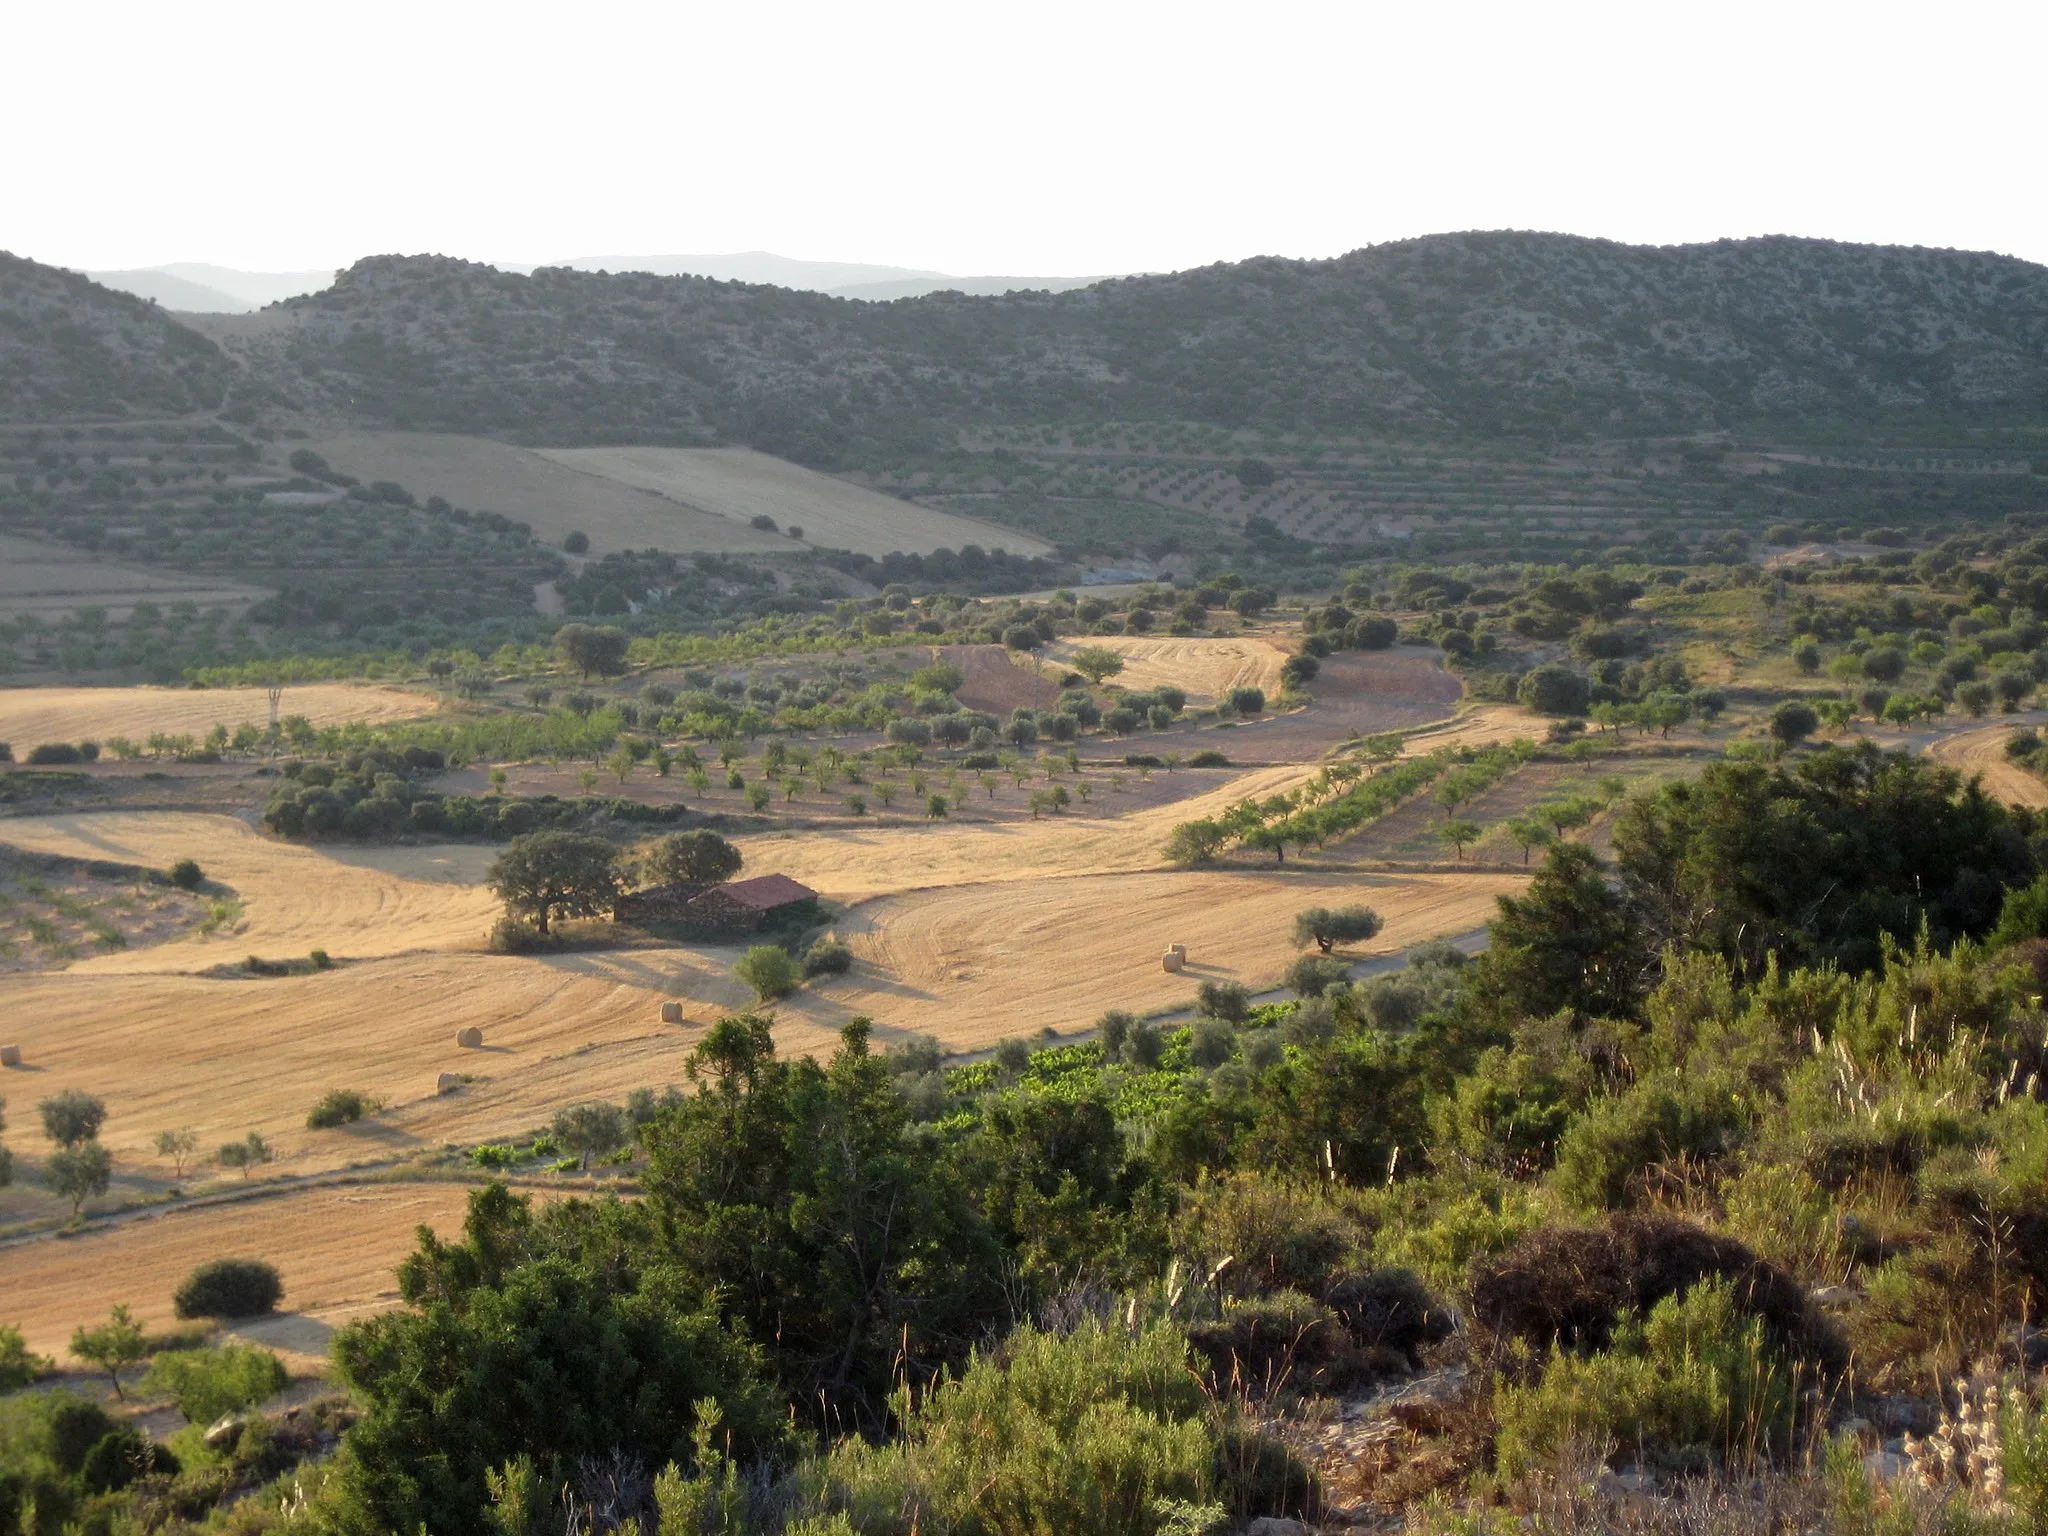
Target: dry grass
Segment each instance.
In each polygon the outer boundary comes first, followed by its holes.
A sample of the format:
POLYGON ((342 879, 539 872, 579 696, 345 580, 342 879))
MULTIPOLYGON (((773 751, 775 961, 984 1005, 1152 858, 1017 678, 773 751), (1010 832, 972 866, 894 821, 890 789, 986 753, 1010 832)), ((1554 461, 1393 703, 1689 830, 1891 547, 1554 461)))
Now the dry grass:
POLYGON ((123 619, 136 602, 147 599, 161 606, 189 600, 202 608, 220 607, 236 613, 267 594, 262 589, 189 573, 94 558, 78 550, 11 535, 0 536, 0 618, 33 614, 47 621, 87 606, 102 607, 115 620, 123 619))
POLYGON ((2048 786, 2006 758, 2003 747, 2015 728, 2006 724, 1950 735, 1930 745, 1927 755, 1962 772, 1966 778, 1981 775, 1986 792, 2008 803, 2037 809, 2048 808, 2048 786))
MULTIPOLYGON (((264 689, 179 689, 148 687, 42 687, 0 689, 0 739, 11 743, 18 758, 35 744, 124 736, 141 743, 152 733, 205 735, 217 723, 232 729, 245 722, 267 727, 271 714, 264 689)), ((394 688, 338 683, 314 683, 286 687, 279 704, 280 716, 302 715, 316 725, 388 721, 428 714, 438 706, 430 697, 394 688)))
POLYGON ((1258 687, 1271 699, 1281 691, 1280 669, 1289 654, 1268 640, 1252 636, 1223 638, 1112 636, 1072 640, 1054 648, 1055 655, 1071 655, 1073 650, 1093 645, 1117 651, 1125 657, 1125 668, 1110 681, 1133 690, 1148 690, 1169 684, 1185 690, 1193 702, 1210 703, 1237 687, 1258 687))
POLYGON ((256 1258, 278 1265, 284 1281, 286 1314, 244 1325, 236 1331, 300 1357, 323 1355, 328 1331, 341 1322, 397 1304, 395 1266, 414 1246, 414 1228, 423 1222, 448 1235, 460 1227, 468 1191, 462 1185, 433 1183, 310 1189, 212 1207, 173 1209, 62 1240, 44 1240, 0 1250, 8 1284, 0 1315, 22 1328, 32 1350, 61 1358, 77 1325, 102 1320, 116 1303, 126 1303, 152 1332, 172 1326, 171 1292, 198 1265, 219 1257, 256 1258))
POLYGON ((314 848, 268 839, 234 817, 174 812, 135 812, 15 818, 4 824, 8 841, 29 851, 163 868, 181 857, 196 857, 210 879, 231 888, 244 906, 238 921, 215 933, 143 950, 100 955, 73 966, 73 974, 194 973, 253 952, 269 957, 300 956, 322 947, 337 959, 480 947, 497 910, 491 895, 475 883, 493 850, 475 844, 351 851, 344 861, 314 848))
POLYGON ((779 528, 802 527, 806 544, 881 556, 892 552, 923 553, 972 544, 1029 556, 1053 553, 1050 545, 1019 532, 881 494, 746 448, 687 449, 642 447, 540 450, 551 461, 606 480, 656 493, 682 505, 714 514, 744 529, 757 514, 772 517, 779 528))
POLYGON ((569 531, 585 531, 595 553, 652 547, 681 553, 783 551, 793 548, 789 541, 618 480, 579 471, 533 451, 484 438, 447 434, 353 431, 310 444, 336 468, 364 480, 393 479, 423 500, 437 493, 459 506, 502 513, 528 523, 542 540, 558 544, 569 531))

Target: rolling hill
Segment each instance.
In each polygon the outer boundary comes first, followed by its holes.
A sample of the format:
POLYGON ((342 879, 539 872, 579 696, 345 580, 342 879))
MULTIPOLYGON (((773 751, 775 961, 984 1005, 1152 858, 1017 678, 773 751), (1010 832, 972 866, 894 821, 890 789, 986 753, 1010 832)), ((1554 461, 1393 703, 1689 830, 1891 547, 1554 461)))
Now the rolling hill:
MULTIPOLYGON (((526 276, 438 256, 366 258, 326 289, 252 315, 193 319, 269 403, 407 429, 486 433, 552 446, 737 442, 826 468, 948 447, 964 427, 1107 418, 1484 438, 1616 437, 1741 427, 1782 434, 1818 429, 1908 433, 2005 426, 2035 429, 2048 402, 2048 268, 1995 255, 1775 238, 1654 249, 1550 234, 1451 234, 1378 246, 1327 261, 1261 259, 1056 293, 936 294, 877 305, 715 279, 541 269, 526 276)), ((72 370, 70 384, 46 384, 43 365, 10 369, 9 412, 75 409, 223 380, 220 356, 177 322, 19 261, 0 274, 0 320, 72 370), (144 327, 156 349, 101 338, 144 327)))

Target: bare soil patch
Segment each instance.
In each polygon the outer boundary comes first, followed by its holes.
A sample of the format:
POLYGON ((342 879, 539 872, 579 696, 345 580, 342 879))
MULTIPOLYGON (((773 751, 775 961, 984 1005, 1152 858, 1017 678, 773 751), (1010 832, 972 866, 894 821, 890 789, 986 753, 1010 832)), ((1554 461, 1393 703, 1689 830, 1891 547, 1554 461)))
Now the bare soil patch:
POLYGON ((752 533, 750 519, 763 515, 773 518, 779 530, 802 527, 804 543, 879 556, 975 545, 1026 555, 1050 555, 1052 546, 1022 533, 881 494, 745 448, 688 449, 645 447, 541 449, 542 456, 554 463, 612 483, 658 494, 671 502, 726 521, 736 529, 752 533))
POLYGON ((1048 675, 1036 674, 1027 661, 1021 665, 1012 659, 1014 653, 999 645, 936 647, 938 656, 960 669, 964 681, 955 696, 963 706, 1005 716, 1018 707, 1048 708, 1058 693, 1056 669, 1047 669, 1048 675))
POLYGON ((365 480, 392 479, 420 498, 441 494, 459 507, 499 512, 530 524, 539 538, 557 544, 572 530, 587 533, 596 554, 649 547, 681 553, 788 551, 791 542, 645 489, 559 463, 534 451, 484 438, 450 434, 353 431, 310 444, 336 468, 365 480))
MULTIPOLYGON (((232 729, 245 722, 267 727, 271 708, 263 689, 184 689, 139 687, 45 687, 0 689, 0 739, 10 743, 19 759, 36 744, 125 736, 141 744, 153 733, 203 736, 217 723, 232 729)), ((316 683, 286 687, 279 702, 279 716, 302 715, 316 725, 392 721, 432 713, 438 706, 431 697, 395 688, 341 683, 316 683)))

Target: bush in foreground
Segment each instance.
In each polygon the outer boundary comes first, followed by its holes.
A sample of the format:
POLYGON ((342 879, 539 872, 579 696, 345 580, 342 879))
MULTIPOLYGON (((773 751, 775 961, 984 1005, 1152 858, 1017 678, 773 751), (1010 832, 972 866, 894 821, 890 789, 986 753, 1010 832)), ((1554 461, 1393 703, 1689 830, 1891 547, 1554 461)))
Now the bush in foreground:
POLYGON ((171 1397, 188 1423, 209 1424, 227 1414, 250 1407, 283 1390, 289 1379, 280 1360, 267 1350, 249 1345, 231 1344, 219 1348, 172 1352, 158 1355, 141 1385, 148 1394, 171 1397))
POLYGON ((284 1292, 277 1268, 260 1260, 227 1258, 212 1261, 195 1270, 177 1289, 173 1297, 175 1315, 180 1319, 245 1317, 273 1312, 284 1292))
POLYGON ((827 1460, 820 1502, 849 1515, 856 1529, 890 1529, 887 1512, 913 1508, 930 1512, 934 1529, 1093 1533, 1097 1536, 1152 1536, 1169 1507, 1190 1531, 1222 1526, 1234 1514, 1281 1514, 1305 1508, 1312 1497, 1307 1474, 1283 1456, 1260 1456, 1194 1374, 1185 1338, 1174 1328, 1154 1325, 1135 1336, 1091 1320, 1064 1337, 1023 1326, 995 1352, 976 1356, 958 1377, 940 1385, 909 1411, 902 1439, 882 1448, 849 1438, 827 1460))

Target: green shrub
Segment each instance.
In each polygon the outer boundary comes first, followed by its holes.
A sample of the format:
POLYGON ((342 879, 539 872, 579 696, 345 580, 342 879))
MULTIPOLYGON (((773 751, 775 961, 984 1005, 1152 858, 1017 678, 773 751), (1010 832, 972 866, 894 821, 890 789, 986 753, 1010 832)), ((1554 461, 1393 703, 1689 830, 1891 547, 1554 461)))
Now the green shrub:
POLYGON ((380 1107, 377 1102, 354 1090, 339 1089, 330 1091, 318 1101, 309 1113, 306 1123, 309 1129, 326 1129, 357 1122, 380 1107))
POLYGON ((1554 1350, 1537 1383, 1501 1386, 1495 1396, 1497 1469, 1510 1482, 1554 1463, 1562 1451, 1589 1443, 1619 1443, 1665 1466, 1697 1465, 1702 1459, 1748 1463, 1789 1447, 1797 1398, 1797 1375, 1766 1343, 1763 1322, 1739 1309, 1728 1281, 1710 1280, 1655 1305, 1646 1320, 1629 1315, 1617 1328, 1611 1349, 1587 1357, 1554 1350))
POLYGON ((1585 1210, 1611 1209, 1623 1204, 1632 1178, 1681 1156, 1710 1157, 1730 1147, 1747 1117, 1724 1084, 1647 1082, 1595 1104, 1569 1127, 1558 1145, 1555 1184, 1562 1196, 1585 1210))
POLYGON ((823 975, 842 975, 852 968, 854 958, 849 946, 833 940, 820 939, 809 947, 804 956, 802 967, 804 977, 808 979, 823 975))
POLYGON ((764 1001, 780 998, 796 988, 803 978, 797 964, 784 948, 774 945, 757 945, 748 948, 734 965, 734 975, 753 990, 758 998, 764 1001))
POLYGON ((281 1362, 271 1352, 251 1345, 231 1344, 217 1348, 158 1354, 141 1385, 146 1393, 173 1398, 183 1418, 194 1424, 209 1424, 222 1416, 252 1406, 284 1389, 289 1378, 281 1362))
POLYGON ((178 1288, 173 1297, 175 1315, 182 1319, 208 1317, 231 1318, 259 1315, 273 1311, 284 1292, 276 1267, 259 1260, 222 1258, 198 1267, 178 1288))
POLYGON ((12 1391, 27 1385, 54 1368, 54 1362, 30 1352, 20 1328, 10 1325, 0 1325, 0 1392, 12 1391))
POLYGON ((166 872, 170 883, 182 890, 195 891, 204 883, 205 877, 200 865, 189 857, 176 860, 166 872))
POLYGON ((1227 756, 1221 751, 1214 749, 1201 749, 1192 754, 1187 760, 1186 766, 1193 768, 1218 767, 1230 766, 1227 756))
POLYGON ((1177 1330, 1154 1325, 1135 1336, 1091 1320, 1064 1338, 1024 1326, 995 1354, 976 1356, 964 1371, 913 1406, 906 1395, 898 1400, 904 1436, 885 1447, 850 1439, 834 1449, 826 1463, 821 1501, 848 1515, 857 1530, 900 1530, 900 1511, 918 1509, 930 1529, 1025 1533, 1088 1532, 1092 1536, 1155 1536, 1164 1500, 1205 1507, 1234 1492, 1222 1482, 1227 1420, 1190 1371, 1187 1344, 1177 1330))

